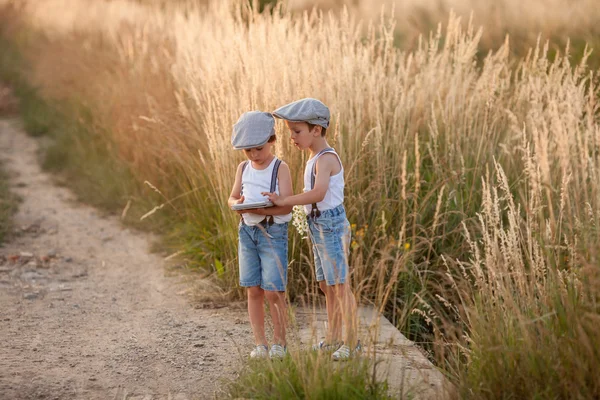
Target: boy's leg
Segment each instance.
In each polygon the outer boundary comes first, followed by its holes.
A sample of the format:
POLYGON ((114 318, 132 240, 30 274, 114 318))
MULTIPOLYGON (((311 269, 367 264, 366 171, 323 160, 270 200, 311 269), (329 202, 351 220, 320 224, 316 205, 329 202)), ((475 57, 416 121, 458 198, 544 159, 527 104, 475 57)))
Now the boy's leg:
POLYGON ((328 286, 324 280, 319 283, 320 288, 326 296, 326 307, 328 323, 328 327, 326 337, 326 343, 331 344, 340 343, 342 336, 342 316, 335 292, 333 286, 328 286))
POLYGON ((348 261, 349 245, 351 237, 350 226, 344 214, 327 218, 322 218, 309 225, 311 229, 311 239, 313 239, 314 248, 319 257, 321 272, 325 280, 320 283, 321 289, 325 292, 328 305, 328 320, 330 321, 332 337, 340 337, 342 329, 342 320, 345 326, 344 342, 353 348, 357 342, 357 325, 356 302, 349 284, 349 272, 348 261))
POLYGON ((341 318, 338 322, 335 317, 336 299, 333 293, 327 283, 323 268, 322 252, 321 236, 315 237, 316 231, 312 229, 309 230, 312 246, 315 268, 315 273, 320 289, 325 295, 326 301, 327 323, 327 329, 325 341, 325 344, 332 345, 340 342, 341 338, 341 318), (338 326, 340 330, 336 329, 338 326))
POLYGON ((361 351, 357 337, 358 331, 358 320, 356 312, 356 304, 355 299, 350 287, 347 283, 343 283, 335 285, 334 290, 343 318, 345 327, 344 338, 344 344, 337 349, 332 355, 332 359, 338 361, 343 361, 347 360, 357 353, 361 351))
POLYGON ((285 292, 273 291, 266 291, 265 294, 269 303, 270 309, 270 313, 272 318, 274 331, 274 336, 273 343, 283 345, 281 346, 286 346, 286 326, 287 314, 285 292))
POLYGON ((358 320, 357 315, 357 307, 354 295, 348 283, 334 285, 333 289, 340 308, 340 315, 343 321, 345 327, 344 336, 344 343, 348 345, 350 348, 354 348, 357 343, 357 332, 358 328, 357 323, 358 320))
POLYGON ((267 345, 264 330, 264 290, 260 287, 261 281, 261 265, 255 238, 255 228, 240 224, 239 229, 238 257, 239 261, 240 285, 247 288, 248 308, 249 319, 254 336, 256 345, 267 345))
POLYGON ((248 308, 249 318, 254 336, 256 345, 263 345, 267 346, 267 342, 264 327, 264 290, 259 286, 247 287, 248 303, 248 308))
POLYGON ((261 278, 262 282, 261 287, 266 291, 265 295, 269 303, 274 329, 274 343, 285 347, 286 341, 286 337, 285 333, 287 312, 286 308, 285 291, 287 283, 288 229, 288 223, 274 224, 264 227, 258 240, 258 252, 261 262, 261 278))

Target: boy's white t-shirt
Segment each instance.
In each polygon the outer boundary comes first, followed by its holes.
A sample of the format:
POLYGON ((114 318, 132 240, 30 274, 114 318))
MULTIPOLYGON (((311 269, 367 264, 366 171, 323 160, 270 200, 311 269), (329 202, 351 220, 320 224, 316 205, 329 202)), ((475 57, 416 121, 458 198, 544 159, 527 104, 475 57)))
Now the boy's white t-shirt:
MULTIPOLYGON (((314 165, 317 161, 318 158, 324 154, 332 153, 338 158, 341 169, 337 174, 330 176, 330 180, 328 189, 323 200, 317 203, 317 208, 321 211, 332 209, 344 203, 344 169, 339 155, 332 149, 322 153, 312 158, 307 161, 304 173, 304 192, 312 190, 311 179, 311 175, 314 165)), ((309 215, 312 208, 311 204, 304 206, 305 212, 309 215)))
MULTIPOLYGON (((277 159, 276 156, 265 170, 258 170, 252 167, 252 162, 248 162, 242 174, 242 192, 246 202, 260 202, 268 199, 260 193, 270 191, 271 181, 274 166, 277 159)), ((267 216, 251 213, 243 213, 242 217, 246 225, 252 226, 256 225, 263 220, 267 216)), ((292 213, 273 216, 274 222, 278 224, 288 222, 292 220, 292 213)), ((279 194, 279 180, 277 177, 276 182, 275 193, 279 194)))

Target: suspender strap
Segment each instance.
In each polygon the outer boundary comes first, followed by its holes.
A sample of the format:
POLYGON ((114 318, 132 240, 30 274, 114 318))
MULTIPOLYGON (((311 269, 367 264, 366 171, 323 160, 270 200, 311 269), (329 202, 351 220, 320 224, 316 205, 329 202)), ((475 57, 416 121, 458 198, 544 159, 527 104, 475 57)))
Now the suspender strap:
MULTIPOLYGON (((314 187, 316 178, 316 166, 318 158, 319 157, 323 154, 328 153, 335 153, 335 150, 332 148, 326 148, 322 150, 315 156, 315 161, 312 168, 311 173, 311 191, 314 187)), ((312 218, 316 218, 320 216, 321 213, 319 209, 318 211, 317 204, 313 202, 310 215, 312 218)))
POLYGON ((277 159, 274 165, 274 166, 271 179, 270 190, 271 193, 275 192, 276 188, 278 172, 281 162, 281 160, 277 159))
MULTIPOLYGON (((281 162, 278 158, 275 162, 274 167, 272 173, 270 188, 270 192, 273 193, 276 191, 278 172, 281 162)), ((264 217, 267 219, 267 225, 272 225, 274 222, 274 217, 269 215, 269 216, 264 217)))
POLYGON ((240 196, 244 195, 243 194, 243 174, 249 162, 248 160, 244 162, 242 166, 242 173, 241 171, 242 178, 241 176, 242 183, 240 192, 240 196))

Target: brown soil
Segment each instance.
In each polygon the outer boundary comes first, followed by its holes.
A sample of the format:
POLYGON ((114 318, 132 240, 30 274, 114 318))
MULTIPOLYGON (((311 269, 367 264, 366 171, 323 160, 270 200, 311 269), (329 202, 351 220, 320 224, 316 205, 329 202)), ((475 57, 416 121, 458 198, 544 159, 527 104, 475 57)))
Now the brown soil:
POLYGON ((0 248, 0 399, 171 399, 220 398, 224 396, 222 378, 232 379, 251 346, 251 336, 245 310, 240 307, 209 308, 189 300, 190 284, 189 275, 168 272, 163 257, 148 251, 152 236, 124 228, 116 217, 108 217, 91 207, 77 203, 69 190, 55 185, 49 175, 41 171, 37 158, 37 142, 24 134, 16 120, 0 120, 0 156, 9 172, 13 189, 23 200, 15 220, 15 231, 11 240, 0 248))

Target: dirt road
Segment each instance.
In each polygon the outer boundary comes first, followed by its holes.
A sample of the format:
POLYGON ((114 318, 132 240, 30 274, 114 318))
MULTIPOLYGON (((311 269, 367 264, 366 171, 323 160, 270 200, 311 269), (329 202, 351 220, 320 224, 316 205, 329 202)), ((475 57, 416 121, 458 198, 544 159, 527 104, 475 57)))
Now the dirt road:
POLYGON ((219 398, 223 396, 221 378, 232 378, 252 343, 244 310, 230 308, 210 309, 198 308, 182 294, 190 287, 179 277, 167 277, 163 258, 149 251, 150 236, 125 229, 117 219, 104 217, 95 209, 77 203, 69 191, 53 184, 50 176, 40 170, 36 155, 37 142, 25 135, 16 120, 0 120, 0 156, 9 172, 14 191, 23 198, 16 220, 16 237, 0 248, 0 399, 172 399, 219 398))

